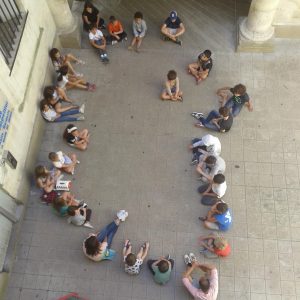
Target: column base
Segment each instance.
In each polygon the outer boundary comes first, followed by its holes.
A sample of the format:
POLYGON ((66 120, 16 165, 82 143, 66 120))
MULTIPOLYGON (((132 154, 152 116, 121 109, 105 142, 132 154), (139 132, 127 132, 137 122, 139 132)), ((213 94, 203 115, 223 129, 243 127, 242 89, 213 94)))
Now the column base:
POLYGON ((82 30, 81 27, 81 23, 78 22, 78 20, 76 20, 74 28, 70 31, 66 33, 67 32, 59 33, 58 31, 58 37, 61 44, 63 48, 71 48, 80 49, 81 47, 81 34, 82 30))
POLYGON ((239 52, 262 52, 266 53, 275 51, 274 50, 274 41, 273 37, 272 37, 265 41, 256 41, 248 39, 244 36, 241 30, 241 24, 245 21, 245 17, 240 17, 237 26, 238 26, 237 31, 237 42, 236 51, 239 52))

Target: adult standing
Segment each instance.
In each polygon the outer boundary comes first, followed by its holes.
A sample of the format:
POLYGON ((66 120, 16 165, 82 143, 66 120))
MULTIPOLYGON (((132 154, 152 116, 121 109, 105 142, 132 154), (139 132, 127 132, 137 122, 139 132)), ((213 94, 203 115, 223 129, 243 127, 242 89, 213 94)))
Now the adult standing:
POLYGON ((105 29, 105 23, 104 19, 100 17, 99 11, 90 1, 86 1, 84 7, 84 9, 82 13, 83 26, 84 30, 88 32, 91 25, 94 24, 95 24, 97 28, 104 29, 105 29))

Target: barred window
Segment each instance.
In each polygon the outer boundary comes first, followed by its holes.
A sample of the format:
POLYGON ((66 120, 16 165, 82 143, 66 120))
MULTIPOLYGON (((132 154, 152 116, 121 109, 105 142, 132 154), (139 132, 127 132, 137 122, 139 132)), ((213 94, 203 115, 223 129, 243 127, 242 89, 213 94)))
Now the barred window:
POLYGON ((15 0, 1 0, 0 3, 0 50, 3 57, 6 63, 9 67, 12 70, 18 50, 19 46, 21 40, 27 17, 27 13, 21 11, 17 4, 15 0))

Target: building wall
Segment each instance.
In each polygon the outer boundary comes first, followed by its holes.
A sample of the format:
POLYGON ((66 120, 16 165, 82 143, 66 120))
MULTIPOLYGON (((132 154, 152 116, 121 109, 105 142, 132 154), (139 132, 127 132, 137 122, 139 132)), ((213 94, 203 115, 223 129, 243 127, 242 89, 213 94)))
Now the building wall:
POLYGON ((4 147, 11 152, 18 161, 18 167, 14 170, 7 165, 0 167, 0 183, 5 191, 20 202, 24 202, 27 196, 18 194, 19 188, 24 184, 28 184, 29 179, 25 171, 25 166, 26 158, 31 140, 33 130, 36 125, 36 115, 38 111, 38 104, 41 94, 46 74, 49 70, 48 66, 49 62, 48 52, 53 44, 56 32, 56 26, 49 9, 46 0, 35 1, 29 0, 21 0, 20 5, 24 10, 29 12, 23 35, 13 69, 10 76, 10 71, 4 60, 0 56, 0 74, 1 78, 0 85, 0 105, 2 106, 4 101, 8 101, 9 105, 13 112, 12 117, 4 147))

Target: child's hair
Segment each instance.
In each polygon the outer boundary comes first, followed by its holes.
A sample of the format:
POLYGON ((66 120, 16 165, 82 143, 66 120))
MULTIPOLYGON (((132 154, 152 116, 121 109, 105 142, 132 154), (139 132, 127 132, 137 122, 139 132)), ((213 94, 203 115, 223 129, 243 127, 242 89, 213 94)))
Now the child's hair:
POLYGON ((169 264, 166 260, 162 260, 157 264, 159 265, 157 265, 160 272, 163 273, 167 272, 169 269, 169 264))
POLYGON ((205 159, 205 163, 210 164, 215 164, 217 159, 216 158, 216 157, 211 155, 209 156, 205 159))
POLYGON ((75 216, 75 211, 79 208, 76 206, 69 206, 67 210, 68 215, 71 216, 75 216))
POLYGON ((98 28, 96 23, 93 23, 89 25, 89 31, 90 31, 95 28, 97 29, 98 28))
POLYGON ((64 199, 60 197, 56 197, 52 203, 54 209, 58 211, 60 211, 61 208, 66 205, 66 203, 64 199))
POLYGON ((110 16, 109 19, 111 22, 117 21, 116 20, 115 16, 110 16))
POLYGON ((41 165, 38 165, 35 169, 35 177, 38 178, 44 176, 46 176, 47 175, 45 167, 41 165))
POLYGON ((70 133, 71 133, 76 130, 77 130, 77 127, 73 124, 69 124, 66 128, 63 134, 63 138, 64 138, 66 139, 70 133))
POLYGON ((242 84, 238 84, 234 86, 233 91, 234 94, 244 95, 246 92, 246 86, 242 84))
POLYGON ((68 71, 68 67, 69 66, 65 65, 59 68, 59 70, 57 80, 60 81, 62 80, 63 76, 67 75, 68 71))
POLYGON ((86 10, 86 8, 92 8, 93 9, 94 8, 93 4, 89 1, 85 1, 84 10, 86 10))
POLYGON ((230 113, 230 112, 229 108, 225 107, 220 107, 219 110, 220 115, 224 117, 228 117, 230 113))
POLYGON ((129 266, 133 266, 136 262, 136 258, 135 254, 131 253, 127 255, 125 259, 126 264, 129 266))
POLYGON ((225 181, 225 176, 222 174, 216 174, 213 178, 213 182, 219 184, 224 183, 225 181))
POLYGON ((56 61, 57 60, 56 55, 58 52, 59 54, 59 50, 56 48, 52 48, 49 53, 50 57, 52 61, 56 61))
POLYGON ((170 70, 167 75, 168 80, 175 80, 177 78, 177 74, 175 70, 170 70))
POLYGON ((207 49, 208 50, 206 50, 203 52, 207 58, 210 58, 211 56, 211 51, 207 49))
POLYGON ((134 19, 143 19, 143 14, 139 11, 134 14, 134 19))
POLYGON ((223 250, 224 249, 227 247, 228 243, 223 237, 216 237, 213 242, 214 247, 217 249, 223 250))
POLYGON ((91 236, 85 240, 85 244, 86 252, 87 254, 93 256, 97 255, 100 251, 99 246, 99 241, 98 241, 96 236, 91 236))
POLYGON ((220 214, 221 214, 225 213, 228 209, 228 205, 224 202, 219 202, 216 206, 216 208, 220 214))
POLYGON ((40 110, 43 111, 44 111, 44 109, 47 105, 48 107, 48 103, 46 99, 44 99, 40 101, 40 110))
POLYGON ((53 86, 47 86, 44 88, 43 95, 46 100, 54 98, 53 97, 53 95, 55 91, 55 87, 53 86))
POLYGON ((53 161, 57 158, 57 154, 54 152, 50 152, 48 156, 48 158, 52 161, 53 161))

